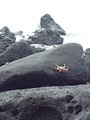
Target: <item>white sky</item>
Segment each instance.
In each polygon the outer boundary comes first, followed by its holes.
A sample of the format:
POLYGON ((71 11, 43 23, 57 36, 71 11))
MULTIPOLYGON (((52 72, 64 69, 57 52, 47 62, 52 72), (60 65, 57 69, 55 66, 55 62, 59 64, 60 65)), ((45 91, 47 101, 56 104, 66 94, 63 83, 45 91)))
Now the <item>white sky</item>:
POLYGON ((0 28, 2 28, 4 26, 8 26, 12 32, 15 31, 21 30, 29 32, 33 32, 37 28, 40 21, 40 17, 47 13, 51 15, 56 22, 68 33, 72 33, 79 34, 89 35, 90 25, 90 0, 0 0, 0 28))

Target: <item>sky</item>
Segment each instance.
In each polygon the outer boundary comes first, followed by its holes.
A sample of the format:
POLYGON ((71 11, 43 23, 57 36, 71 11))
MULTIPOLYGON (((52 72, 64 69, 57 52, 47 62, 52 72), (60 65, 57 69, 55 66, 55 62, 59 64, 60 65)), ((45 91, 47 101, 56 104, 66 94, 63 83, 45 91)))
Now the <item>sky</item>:
POLYGON ((66 32, 67 33, 81 34, 88 37, 89 38, 90 20, 90 13, 89 15, 90 7, 90 0, 0 0, 0 28, 2 28, 4 26, 8 26, 12 32, 15 32, 21 30, 29 32, 33 32, 34 31, 38 28, 40 21, 41 16, 42 16, 48 13, 49 14, 53 17, 53 18, 66 32))

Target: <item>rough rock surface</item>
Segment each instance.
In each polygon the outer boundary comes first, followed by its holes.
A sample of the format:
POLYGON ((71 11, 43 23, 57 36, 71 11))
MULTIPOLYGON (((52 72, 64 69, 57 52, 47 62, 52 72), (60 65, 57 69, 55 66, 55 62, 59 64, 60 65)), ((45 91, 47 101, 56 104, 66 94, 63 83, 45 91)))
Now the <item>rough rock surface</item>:
POLYGON ((49 14, 45 14, 45 15, 41 17, 40 23, 41 27, 39 30, 35 31, 35 35, 29 36, 29 39, 31 39, 31 45, 32 43, 37 44, 52 45, 56 45, 64 43, 63 42, 63 38, 59 35, 65 35, 66 33, 54 20, 49 14))
POLYGON ((64 31, 54 20, 49 14, 45 14, 45 15, 41 17, 41 21, 40 22, 41 28, 49 28, 53 31, 57 31, 61 34, 59 35, 66 35, 65 29, 64 31))
POLYGON ((0 120, 90 120, 90 85, 79 85, 77 86, 72 86, 54 87, 46 87, 30 89, 20 90, 15 90, 11 91, 3 92, 0 93, 0 120))
POLYGON ((34 44, 38 44, 51 45, 58 45, 63 43, 63 39, 64 38, 60 37, 60 35, 58 31, 53 31, 49 28, 43 28, 45 29, 41 29, 36 32, 35 31, 35 35, 29 37, 30 40, 31 38, 31 45, 33 43, 34 44))
POLYGON ((74 43, 67 43, 69 44, 64 44, 54 49, 47 51, 39 53, 17 60, 13 62, 0 67, 0 91, 8 90, 13 89, 18 89, 35 87, 46 86, 50 86, 69 85, 73 85, 82 84, 87 82, 87 72, 85 63, 82 57, 83 50, 81 46, 81 45, 74 43), (56 63, 61 66, 65 63, 68 68, 69 66, 69 70, 65 73, 60 73, 55 70, 53 66, 56 63))
POLYGON ((84 51, 83 56, 83 57, 86 63, 88 74, 88 82, 90 82, 90 48, 88 48, 84 51))
POLYGON ((10 42, 15 42, 15 37, 14 33, 11 32, 7 26, 4 26, 0 31, 0 33, 1 31, 3 35, 6 36, 7 36, 13 40, 13 41, 10 42))
POLYGON ((7 48, 10 44, 14 43, 16 39, 14 33, 11 32, 7 26, 3 27, 0 31, 0 53, 3 53, 7 48))
POLYGON ((8 47, 6 51, 1 54, 0 55, 0 66, 4 65, 5 63, 15 61, 16 60, 27 56, 33 54, 44 51, 44 49, 36 48, 34 46, 30 46, 28 43, 22 42, 18 42, 14 43, 8 47))

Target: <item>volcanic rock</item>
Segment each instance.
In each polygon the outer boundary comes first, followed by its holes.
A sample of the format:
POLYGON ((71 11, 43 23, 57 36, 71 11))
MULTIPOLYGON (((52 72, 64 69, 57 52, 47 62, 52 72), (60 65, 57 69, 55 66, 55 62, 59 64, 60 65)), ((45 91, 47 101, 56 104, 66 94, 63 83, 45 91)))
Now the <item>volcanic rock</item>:
POLYGON ((58 45, 63 43, 63 38, 61 37, 60 36, 59 32, 55 30, 56 31, 53 31, 49 28, 44 28, 46 29, 41 29, 36 32, 35 31, 35 35, 29 36, 29 39, 31 39, 30 43, 33 44, 38 44, 51 45, 58 45))
POLYGON ((54 87, 46 87, 30 89, 20 90, 14 90, 0 93, 0 120, 90 120, 90 85, 79 85, 77 86, 72 86, 54 87))
POLYGON ((88 48, 84 51, 83 56, 83 57, 86 63, 88 74, 88 82, 90 82, 90 48, 88 48))
POLYGON ((0 31, 0 54, 4 52, 7 48, 8 46, 15 42, 16 39, 14 33, 11 32, 7 26, 3 27, 0 31))
POLYGON ((64 85, 62 86, 69 85, 74 85, 83 84, 87 82, 87 71, 85 62, 83 58, 82 57, 83 49, 81 46, 81 45, 74 43, 67 43, 69 44, 64 44, 58 47, 48 51, 43 52, 28 56, 5 65, 1 67, 0 68, 0 91, 8 90, 13 89, 31 88, 33 87, 52 86, 57 86, 64 85), (67 72, 63 73, 61 73, 55 70, 54 67, 55 63, 59 65, 59 66, 63 66, 64 63, 69 69, 67 72))
POLYGON ((11 62, 19 59, 27 56, 33 54, 44 51, 44 49, 36 48, 34 46, 30 46, 28 43, 24 42, 16 42, 14 43, 8 47, 6 51, 1 54, 0 55, 0 66, 4 65, 5 63, 8 64, 6 63, 11 62))
POLYGON ((57 31, 61 34, 59 35, 66 35, 65 29, 64 31, 54 20, 49 14, 45 14, 45 15, 41 17, 41 21, 40 22, 41 28, 49 28, 53 31, 57 31))

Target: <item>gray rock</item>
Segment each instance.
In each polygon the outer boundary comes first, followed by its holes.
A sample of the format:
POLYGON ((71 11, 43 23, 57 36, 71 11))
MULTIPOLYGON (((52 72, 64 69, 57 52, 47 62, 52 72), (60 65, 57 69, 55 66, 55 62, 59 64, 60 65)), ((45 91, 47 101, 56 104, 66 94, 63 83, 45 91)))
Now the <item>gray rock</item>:
POLYGON ((54 20, 49 14, 45 14, 45 15, 41 17, 41 21, 40 22, 41 28, 49 28, 53 31, 57 31, 61 34, 59 35, 66 35, 66 33, 54 20))
POLYGON ((7 48, 8 46, 15 42, 16 39, 14 33, 11 32, 7 26, 3 27, 0 31, 0 54, 4 52, 7 48))
POLYGON ((90 120, 90 85, 79 85, 77 86, 72 86, 54 87, 46 87, 30 89, 20 90, 14 90, 0 93, 0 120, 90 120))
POLYGON ((69 44, 64 44, 58 47, 51 50, 35 54, 18 60, 0 67, 0 91, 8 90, 13 89, 17 89, 28 88, 46 86, 52 86, 69 85, 73 85, 82 84, 87 82, 87 72, 85 63, 82 57, 83 50, 81 46, 79 44, 73 43, 67 43, 69 44), (61 66, 64 64, 66 64, 66 65, 69 69, 67 72, 63 73, 61 73, 55 70, 53 66, 56 63, 61 66))
MULTIPOLYGON (((7 26, 4 26, 0 31, 2 34, 1 36, 3 36, 3 39, 8 38, 9 38, 9 42, 12 43, 14 43, 16 39, 14 33, 11 32, 7 26)), ((5 41, 5 40, 4 39, 4 41, 5 41)))
POLYGON ((0 55, 0 66, 4 65, 5 63, 14 61, 27 56, 33 54, 44 51, 44 49, 36 48, 34 46, 30 46, 28 43, 24 42, 16 42, 14 43, 8 47, 6 51, 1 54, 0 55))
POLYGON ((3 35, 8 37, 12 39, 11 43, 12 42, 15 42, 15 38, 16 40, 14 33, 11 32, 7 26, 4 26, 0 31, 1 31, 3 35))
POLYGON ((90 64, 90 48, 88 48, 84 51, 83 56, 83 58, 87 61, 84 61, 88 64, 90 64))
POLYGON ((52 31, 51 29, 47 28, 39 30, 36 32, 35 31, 35 35, 31 36, 29 36, 29 39, 31 39, 30 43, 33 44, 31 43, 35 44, 39 44, 50 45, 58 45, 63 43, 63 39, 64 38, 60 37, 60 35, 58 31, 52 31))
POLYGON ((88 82, 90 82, 90 48, 88 48, 84 51, 83 56, 83 57, 86 63, 88 74, 88 82))

